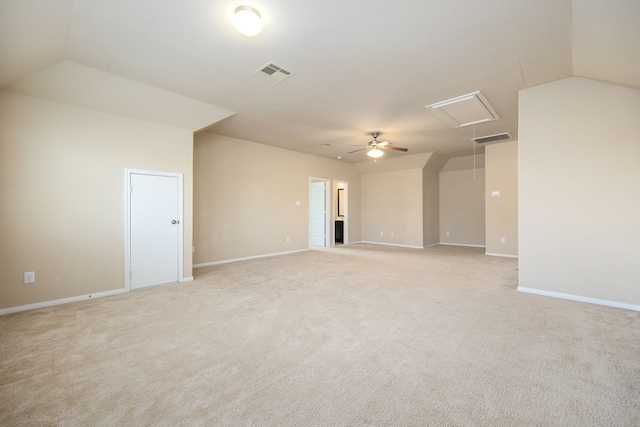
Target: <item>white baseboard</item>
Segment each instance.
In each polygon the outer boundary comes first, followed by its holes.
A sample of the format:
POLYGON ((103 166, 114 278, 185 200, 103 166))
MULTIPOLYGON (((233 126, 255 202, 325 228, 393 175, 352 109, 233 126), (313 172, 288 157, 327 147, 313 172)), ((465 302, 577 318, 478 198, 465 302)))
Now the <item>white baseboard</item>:
POLYGON ((557 298, 593 304, 618 308, 626 309, 634 311, 640 311, 640 305, 636 305, 625 303, 582 296, 578 295, 561 293, 550 291, 517 286, 517 290, 521 292, 557 298))
POLYGON ((95 293, 78 296, 43 302, 2 309, 0 309, 0 315, 3 315, 18 312, 37 309, 50 307, 64 304, 105 297, 124 293, 128 292, 125 288, 121 289, 95 293))
POLYGON ((180 283, 185 282, 193 281, 194 279, 194 277, 193 276, 189 277, 183 278, 179 280, 180 283))
POLYGON ((386 243, 367 241, 362 241, 358 243, 367 244, 369 244, 387 246, 401 247, 406 248, 421 249, 425 248, 423 246, 409 245, 394 244, 390 243, 386 243))
POLYGON ((485 252, 485 255, 488 256, 502 257, 511 258, 518 258, 518 255, 504 254, 495 253, 491 253, 485 252))
POLYGON ((298 250, 282 252, 266 254, 239 258, 225 260, 198 264, 193 265, 193 268, 198 268, 217 265, 236 262, 254 259, 264 258, 276 256, 296 253, 308 251, 310 249, 302 249, 298 250))
POLYGON ((441 242, 438 244, 442 245, 451 246, 471 247, 481 248, 485 248, 485 245, 468 244, 452 243, 445 243, 441 242))

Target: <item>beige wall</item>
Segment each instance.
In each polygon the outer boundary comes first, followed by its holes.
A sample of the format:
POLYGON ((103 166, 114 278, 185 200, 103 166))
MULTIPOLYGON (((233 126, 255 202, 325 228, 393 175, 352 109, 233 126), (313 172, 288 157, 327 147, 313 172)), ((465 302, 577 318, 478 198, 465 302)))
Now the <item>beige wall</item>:
POLYGON ((519 105, 519 224, 520 288, 570 295, 632 305, 640 310, 640 277, 638 270, 640 251, 640 91, 579 78, 571 78, 521 91, 519 105))
MULTIPOLYGON (((202 264, 299 250, 308 249, 309 177, 348 182, 348 238, 350 242, 360 241, 360 176, 353 165, 335 160, 314 156, 204 132, 196 135, 194 149, 194 241, 195 247, 194 264, 202 264), (300 201, 300 206, 296 206, 296 201, 300 201)), ((328 212, 334 212, 332 205, 328 212)))
POLYGON ((486 253, 493 255, 518 256, 518 196, 517 191, 518 171, 517 167, 518 157, 518 142, 514 140, 501 143, 486 145, 485 150, 485 227, 486 253), (495 196, 491 193, 498 191, 500 196, 495 196), (503 238, 505 243, 500 243, 503 238))
POLYGON ((476 170, 474 168, 474 156, 463 156, 450 159, 444 166, 439 175, 439 193, 440 243, 449 244, 480 246, 485 246, 485 207, 484 194, 485 180, 484 155, 477 155, 475 161, 476 170))
MULTIPOLYGON (((438 184, 444 174, 437 174, 440 163, 430 152, 355 165, 207 133, 196 135, 194 148, 190 131, 112 115, 4 92, 1 96, 0 134, 2 187, 2 219, 0 309, 120 289, 124 286, 124 168, 132 168, 184 173, 184 277, 192 275, 192 216, 196 222, 195 263, 207 263, 304 249, 308 248, 308 184, 310 176, 348 182, 348 241, 364 241, 420 247, 438 242, 439 217, 455 222, 457 207, 450 203, 453 194, 468 203, 472 184, 482 181, 484 169, 477 169, 477 179, 470 181, 469 158, 452 158, 445 166, 444 184, 438 184), (31 286, 21 283, 23 271, 35 271, 37 282, 31 286), (433 159, 434 168, 425 167, 433 159)), ((477 237, 476 216, 468 205, 460 205, 465 215, 462 226, 450 228, 460 240, 439 238, 454 243, 483 244, 482 238, 477 237)))
POLYGON ((423 171, 423 246, 429 246, 434 245, 439 243, 439 172, 425 168, 423 171))
POLYGON ((413 169, 362 175, 362 240, 368 242, 419 247, 423 247, 423 219, 422 210, 423 206, 422 175, 423 169, 413 169))
MULTIPOLYGON (((124 169, 131 168, 184 173, 184 247, 191 248, 192 206, 192 132, 185 130, 121 117, 0 91, 0 244, 0 308, 8 308, 124 288, 124 169), (36 271, 36 284, 23 284, 24 271, 36 271)), ((184 276, 191 277, 191 250, 184 249, 184 276)))
POLYGON ((433 192, 432 174, 422 172, 424 168, 431 165, 435 168, 440 169, 440 157, 431 153, 419 153, 380 159, 378 162, 368 161, 354 164, 362 177, 362 241, 406 246, 423 247, 425 235, 430 235, 437 226, 437 214, 434 219, 433 210, 436 203, 425 200, 425 191, 430 197, 433 192))

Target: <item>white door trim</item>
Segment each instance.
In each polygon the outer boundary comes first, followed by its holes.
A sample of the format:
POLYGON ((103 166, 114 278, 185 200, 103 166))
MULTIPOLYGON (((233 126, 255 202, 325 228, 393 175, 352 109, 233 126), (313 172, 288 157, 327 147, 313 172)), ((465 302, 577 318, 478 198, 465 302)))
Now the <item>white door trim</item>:
MULTIPOLYGON (((332 203, 331 204, 332 193, 330 185, 332 180, 325 178, 309 177, 309 198, 311 198, 311 184, 314 182, 324 182, 325 186, 325 201, 324 216, 325 228, 324 243, 323 247, 329 247, 332 237, 332 229, 331 225, 332 215, 328 214, 333 211, 331 211, 332 203)), ((308 220, 308 231, 309 235, 311 225, 310 220, 310 211, 307 216, 308 220)), ((311 209, 311 202, 309 202, 309 209, 311 209)), ((309 240, 309 247, 312 247, 311 243, 309 240)))
POLYGON ((135 174, 169 177, 175 177, 178 181, 178 222, 178 280, 182 281, 184 276, 183 261, 184 240, 183 237, 183 207, 184 203, 183 192, 183 174, 167 172, 133 169, 125 168, 125 180, 124 193, 125 201, 124 205, 125 211, 125 228, 124 232, 125 236, 125 268, 124 273, 125 283, 124 287, 126 291, 131 291, 131 279, 130 275, 131 267, 131 234, 130 230, 131 220, 131 176, 135 174))

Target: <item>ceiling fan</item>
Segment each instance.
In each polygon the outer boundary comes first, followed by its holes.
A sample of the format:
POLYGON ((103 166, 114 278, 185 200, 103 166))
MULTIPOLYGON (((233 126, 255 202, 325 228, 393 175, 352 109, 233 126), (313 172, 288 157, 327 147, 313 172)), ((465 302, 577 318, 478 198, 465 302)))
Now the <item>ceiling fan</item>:
POLYGON ((392 142, 384 141, 378 142, 377 137, 383 133, 381 132, 375 131, 368 133, 373 136, 373 140, 369 142, 365 148, 363 148, 349 152, 348 154, 350 154, 364 150, 367 150, 367 155, 374 158, 374 160, 380 157, 384 154, 382 150, 389 150, 406 152, 409 150, 406 148, 396 147, 392 146, 392 142))

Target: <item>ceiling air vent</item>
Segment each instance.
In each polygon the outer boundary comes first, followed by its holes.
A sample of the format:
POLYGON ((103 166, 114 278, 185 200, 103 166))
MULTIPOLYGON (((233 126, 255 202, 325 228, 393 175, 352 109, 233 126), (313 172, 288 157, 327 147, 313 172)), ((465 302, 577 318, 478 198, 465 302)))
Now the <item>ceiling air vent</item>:
POLYGON ((272 63, 267 63, 262 67, 254 72, 253 74, 257 75, 277 84, 285 80, 293 75, 293 73, 278 66, 272 63))
POLYGON ((500 119, 484 96, 478 91, 470 93, 426 106, 430 111, 455 128, 500 119))
POLYGON ((486 143, 502 141, 509 140, 511 139, 511 135, 507 132, 503 132, 505 133, 502 133, 491 135, 481 137, 473 138, 470 140, 474 141, 479 144, 486 144, 486 143))

